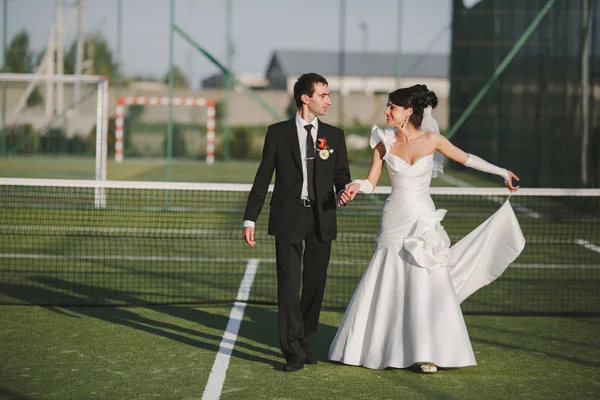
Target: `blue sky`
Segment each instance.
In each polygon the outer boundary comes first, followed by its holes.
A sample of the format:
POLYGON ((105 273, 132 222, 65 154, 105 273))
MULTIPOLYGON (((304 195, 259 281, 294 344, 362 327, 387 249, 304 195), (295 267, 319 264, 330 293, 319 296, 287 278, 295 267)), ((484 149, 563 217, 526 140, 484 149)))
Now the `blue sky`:
MULTIPOLYGON (((232 69, 237 72, 264 73, 270 54, 277 49, 296 49, 339 50, 339 0, 232 0, 232 36, 235 52, 232 69)), ((449 54, 450 47, 451 0, 346 0, 346 50, 361 51, 366 36, 368 51, 395 52, 397 45, 398 4, 402 2, 402 47, 405 52, 422 52, 429 48, 435 53, 449 54), (365 32, 360 27, 363 22, 367 28, 365 32)), ((123 0, 122 66, 125 74, 162 77, 168 68, 169 0, 123 0)), ((225 0, 176 0, 175 22, 185 31, 221 61, 225 61, 225 0)), ((29 31, 33 50, 39 52, 46 46, 50 26, 56 19, 56 0, 9 0, 8 39, 23 29, 29 31)), ((117 43, 117 0, 86 0, 86 29, 88 33, 101 32, 108 40, 114 51, 117 43)), ((180 38, 175 37, 174 62, 180 66, 194 84, 218 70, 180 38)), ((65 47, 69 45, 75 37, 75 22, 66 33, 65 47)), ((65 0, 65 18, 74 0, 65 0)))

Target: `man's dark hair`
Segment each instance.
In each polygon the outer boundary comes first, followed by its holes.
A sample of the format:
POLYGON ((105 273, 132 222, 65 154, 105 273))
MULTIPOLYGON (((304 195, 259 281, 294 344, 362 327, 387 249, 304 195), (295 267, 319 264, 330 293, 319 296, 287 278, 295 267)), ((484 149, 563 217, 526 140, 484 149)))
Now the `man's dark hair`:
POLYGON ((324 85, 328 85, 327 80, 322 76, 315 73, 307 73, 300 76, 294 85, 294 98, 297 108, 300 108, 302 105, 301 95, 306 94, 311 98, 314 93, 314 84, 320 83, 324 85))

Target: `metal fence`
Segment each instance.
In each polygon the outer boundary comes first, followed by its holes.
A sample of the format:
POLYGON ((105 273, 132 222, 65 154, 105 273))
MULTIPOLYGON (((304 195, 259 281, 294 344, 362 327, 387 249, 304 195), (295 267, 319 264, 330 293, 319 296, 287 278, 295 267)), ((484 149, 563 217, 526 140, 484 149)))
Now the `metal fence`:
POLYGON ((515 171, 520 177, 525 187, 600 187, 600 30, 600 7, 595 0, 559 0, 555 1, 483 0, 470 9, 465 8, 462 0, 454 0, 453 11, 450 110, 450 125, 456 122, 530 24, 545 6, 552 5, 548 12, 452 140, 461 148, 515 171))

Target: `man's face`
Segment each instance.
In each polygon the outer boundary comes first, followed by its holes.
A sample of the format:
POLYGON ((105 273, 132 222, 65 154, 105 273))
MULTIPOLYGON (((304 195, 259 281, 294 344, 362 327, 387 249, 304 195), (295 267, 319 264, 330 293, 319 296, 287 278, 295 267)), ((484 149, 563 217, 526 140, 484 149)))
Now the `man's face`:
POLYGON ((308 109, 314 114, 318 116, 326 115, 325 114, 328 108, 331 105, 330 94, 328 86, 321 83, 315 83, 314 86, 314 92, 311 98, 306 95, 308 109))

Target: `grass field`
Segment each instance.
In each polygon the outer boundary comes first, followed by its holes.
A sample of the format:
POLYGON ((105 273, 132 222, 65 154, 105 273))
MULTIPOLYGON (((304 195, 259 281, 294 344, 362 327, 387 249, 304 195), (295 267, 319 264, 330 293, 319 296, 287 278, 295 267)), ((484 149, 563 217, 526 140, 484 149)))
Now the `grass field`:
MULTIPOLYGON (((409 369, 376 371, 326 362, 328 347, 341 320, 343 310, 371 256, 383 196, 361 197, 339 214, 340 237, 334 244, 325 303, 329 307, 321 316, 317 354, 321 362, 293 375, 281 372, 276 327, 276 308, 256 302, 273 302, 275 288, 273 242, 266 234, 266 216, 259 219, 257 249, 242 246, 239 229, 246 193, 221 196, 214 193, 188 195, 173 191, 167 198, 162 191, 148 190, 144 199, 131 192, 107 191, 107 209, 94 210, 91 189, 80 198, 73 192, 34 190, 19 198, 11 197, 17 193, 4 188, 0 196, 0 303, 20 304, 0 306, 0 399, 201 399, 227 326, 232 305, 250 259, 257 259, 259 264, 223 386, 221 399, 516 399, 599 399, 600 393, 600 317, 471 315, 465 317, 479 366, 422 375, 409 369), (188 302, 208 299, 226 301, 215 305, 165 305, 122 307, 113 305, 188 302), (25 306, 21 304, 57 304, 77 306, 25 306), (108 307, 84 306, 90 304, 114 304, 108 307)), ((599 245, 598 216, 574 213, 579 205, 521 197, 512 200, 528 243, 523 253, 498 281, 476 293, 463 304, 464 312, 534 314, 539 313, 584 312, 599 313, 600 253, 576 243, 580 237, 599 245)), ((0 177, 93 179, 93 159, 49 158, 11 158, 0 161, 0 177)), ((470 199, 451 197, 434 198, 437 206, 449 210, 443 224, 453 241, 465 235, 499 207, 496 198, 470 199)), ((212 166, 190 161, 173 164, 173 181, 251 183, 258 163, 252 162, 219 163, 212 166)), ((120 165, 109 164, 108 179, 164 181, 165 161, 129 160, 120 165)), ((498 185, 467 173, 451 171, 450 175, 475 186, 498 185)), ((365 176, 366 166, 351 166, 354 176, 365 176)), ((435 185, 448 186, 437 178, 435 185)))
MULTIPOLYGON (((321 362, 294 374, 281 373, 276 327, 276 311, 273 307, 249 305, 246 310, 222 391, 221 399, 558 399, 596 399, 600 394, 600 318, 576 318, 467 316, 466 320, 479 366, 442 371, 434 375, 422 375, 409 370, 371 370, 326 362, 327 350, 342 316, 340 312, 326 311, 322 313, 317 354, 321 362)), ((209 306, 163 306, 148 308, 78 307, 67 308, 1 307, 3 324, 0 328, 0 399, 198 399, 202 397, 228 319, 229 305, 209 306)))
MULTIPOLYGON (((95 179, 95 161, 93 157, 36 156, 34 157, 9 157, 0 159, 0 177, 36 178, 43 179, 95 179)), ((184 160, 174 160, 172 167, 172 182, 197 182, 252 183, 258 166, 258 161, 234 161, 224 162, 217 160, 215 164, 211 166, 202 161, 184 160)), ((112 180, 155 181, 166 182, 166 161, 162 159, 128 159, 118 165, 113 159, 109 159, 107 167, 107 179, 112 180)), ((483 179, 468 173, 466 170, 458 172, 453 171, 449 174, 475 186, 498 186, 498 179, 483 179)), ((350 167, 353 178, 364 178, 368 171, 368 165, 351 163, 350 167)), ((390 184, 387 174, 383 173, 379 183, 382 187, 390 184)), ((450 186, 441 179, 436 179, 432 181, 432 186, 450 186)))

